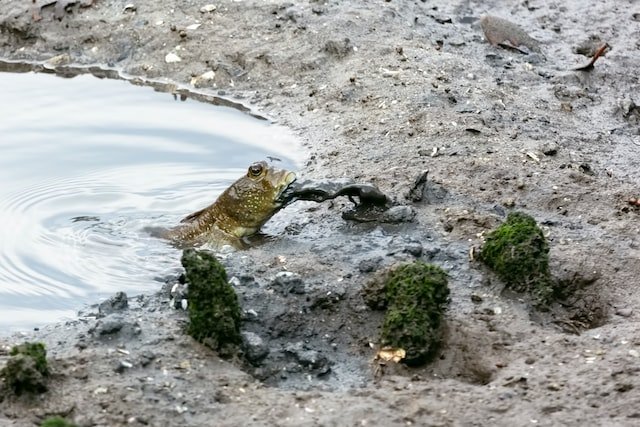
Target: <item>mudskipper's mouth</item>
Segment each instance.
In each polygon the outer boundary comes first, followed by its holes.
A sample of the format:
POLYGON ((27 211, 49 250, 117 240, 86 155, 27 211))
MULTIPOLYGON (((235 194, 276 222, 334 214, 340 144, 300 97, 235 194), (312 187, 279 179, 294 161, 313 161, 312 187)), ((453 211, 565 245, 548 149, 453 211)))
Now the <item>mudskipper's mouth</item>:
POLYGON ((275 202, 281 206, 285 206, 291 202, 293 197, 294 190, 292 185, 296 180, 297 178, 294 172, 289 172, 285 178, 284 184, 277 195, 275 202))

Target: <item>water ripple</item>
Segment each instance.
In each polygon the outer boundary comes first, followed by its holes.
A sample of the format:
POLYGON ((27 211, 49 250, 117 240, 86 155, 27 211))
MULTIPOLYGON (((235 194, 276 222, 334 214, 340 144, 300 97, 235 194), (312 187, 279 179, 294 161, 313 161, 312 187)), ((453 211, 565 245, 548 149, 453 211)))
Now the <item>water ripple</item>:
POLYGON ((285 167, 293 167, 294 162, 285 154, 293 152, 290 135, 274 136, 275 128, 237 112, 194 102, 176 102, 168 96, 118 81, 98 80, 89 76, 72 79, 60 79, 50 75, 4 74, 0 76, 0 90, 3 94, 0 117, 9 117, 9 110, 13 113, 11 121, 1 121, 0 200, 0 329, 9 330, 40 325, 69 315, 86 303, 92 303, 119 290, 131 293, 156 290, 161 285, 155 280, 177 270, 179 254, 174 248, 142 231, 145 226, 172 226, 185 215, 209 203, 244 171, 250 162, 272 155, 283 158, 285 167))

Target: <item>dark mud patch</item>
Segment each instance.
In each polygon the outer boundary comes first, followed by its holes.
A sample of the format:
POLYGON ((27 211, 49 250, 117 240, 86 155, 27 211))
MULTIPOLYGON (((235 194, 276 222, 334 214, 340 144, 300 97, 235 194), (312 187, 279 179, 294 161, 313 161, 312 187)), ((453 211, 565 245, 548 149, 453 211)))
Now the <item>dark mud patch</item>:
MULTIPOLYGON (((421 231, 418 224, 380 225, 344 222, 335 213, 332 219, 326 218, 332 225, 318 233, 313 223, 305 223, 284 234, 281 239, 262 242, 257 249, 263 250, 268 246, 271 257, 258 264, 250 255, 252 251, 221 255, 231 283, 237 292, 243 313, 242 332, 243 339, 238 366, 266 385, 287 389, 309 389, 340 390, 363 387, 380 377, 379 366, 374 362, 380 339, 384 313, 371 308, 363 290, 364 284, 400 262, 420 260, 451 269, 450 284, 452 293, 466 295, 470 286, 479 287, 483 277, 469 267, 466 248, 448 243, 433 234, 421 231), (291 241, 305 241, 318 259, 322 275, 308 269, 300 257, 291 252, 291 241)), ((428 375, 436 371, 443 377, 454 378, 476 384, 485 383, 491 379, 490 368, 483 368, 483 362, 472 363, 471 358, 459 358, 465 334, 460 327, 450 327, 442 350, 437 353, 435 366, 425 365, 405 371, 409 375, 428 375)), ((167 301, 173 297, 173 305, 179 309, 182 296, 170 295, 170 289, 174 288, 175 278, 165 289, 163 296, 167 301)), ((468 350, 487 342, 473 340, 463 349, 471 354, 481 353, 480 348, 468 350)), ((395 368, 391 372, 400 372, 403 368, 395 368)))
MULTIPOLYGON (((232 254, 223 260, 238 294, 244 311, 243 331, 244 337, 242 369, 267 385, 287 389, 310 389, 341 390, 364 386, 385 376, 398 374, 419 378, 433 377, 453 379, 475 385, 490 384, 513 358, 509 353, 522 332, 511 331, 502 324, 504 318, 522 316, 540 327, 575 334, 604 325, 608 315, 608 300, 600 287, 601 269, 585 261, 575 267, 561 266, 563 261, 552 258, 552 272, 561 291, 548 311, 535 310, 533 299, 502 289, 502 283, 492 282, 490 274, 473 262, 472 244, 451 243, 421 223, 386 224, 356 223, 341 220, 338 212, 348 206, 338 202, 331 205, 326 213, 311 205, 306 213, 301 209, 288 221, 286 209, 276 223, 284 220, 282 238, 259 245, 262 250, 268 245, 271 256, 261 265, 254 264, 248 255, 232 254), (468 312, 468 322, 449 316, 444 317, 442 345, 431 362, 419 367, 381 365, 375 358, 384 317, 383 302, 374 299, 381 292, 369 286, 397 263, 416 260, 429 262, 447 269, 451 276, 450 284, 452 309, 468 312), (312 271, 291 249, 294 242, 306 246, 319 262, 312 271), (311 219, 307 215, 322 215, 322 221, 311 219), (501 293, 510 303, 495 299, 501 293)), ((467 234, 490 230, 504 211, 497 212, 494 205, 481 206, 475 210, 447 211, 452 218, 461 218, 459 224, 468 224, 467 234)), ((437 210, 439 204, 427 205, 437 210)))
POLYGON ((596 328, 605 325, 611 313, 611 303, 608 296, 602 290, 603 285, 602 281, 603 277, 595 262, 584 260, 578 264, 580 270, 564 269, 557 278, 555 286, 557 302, 557 306, 552 310, 553 323, 560 327, 564 332, 578 334, 585 330, 596 328))

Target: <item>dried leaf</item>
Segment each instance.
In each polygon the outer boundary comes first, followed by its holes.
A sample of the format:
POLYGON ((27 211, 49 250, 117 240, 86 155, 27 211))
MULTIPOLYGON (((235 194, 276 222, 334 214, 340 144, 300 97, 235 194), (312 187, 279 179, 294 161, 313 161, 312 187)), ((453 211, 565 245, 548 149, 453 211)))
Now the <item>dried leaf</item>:
POLYGON ((381 360, 386 362, 391 361, 398 363, 406 357, 406 351, 401 348, 383 347, 377 352, 376 356, 376 360, 381 360))
POLYGON ((492 46, 498 46, 498 45, 516 50, 522 53, 528 53, 519 47, 524 46, 534 52, 541 53, 539 42, 531 37, 518 25, 507 20, 498 17, 487 15, 483 15, 480 20, 480 24, 486 38, 492 46))

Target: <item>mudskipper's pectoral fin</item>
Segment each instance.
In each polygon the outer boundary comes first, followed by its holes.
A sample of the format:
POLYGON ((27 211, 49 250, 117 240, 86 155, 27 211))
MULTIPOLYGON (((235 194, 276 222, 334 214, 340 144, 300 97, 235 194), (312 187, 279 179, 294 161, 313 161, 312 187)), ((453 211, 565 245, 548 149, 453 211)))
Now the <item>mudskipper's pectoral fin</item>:
POLYGON ((202 208, 204 209, 199 210, 188 215, 181 220, 180 223, 188 223, 193 222, 199 218, 204 212, 207 208, 202 208))

